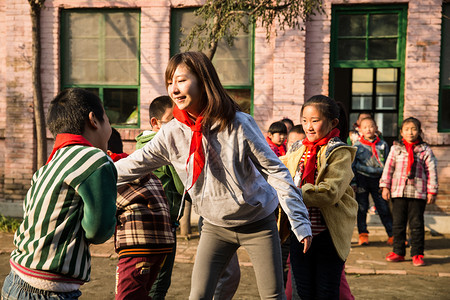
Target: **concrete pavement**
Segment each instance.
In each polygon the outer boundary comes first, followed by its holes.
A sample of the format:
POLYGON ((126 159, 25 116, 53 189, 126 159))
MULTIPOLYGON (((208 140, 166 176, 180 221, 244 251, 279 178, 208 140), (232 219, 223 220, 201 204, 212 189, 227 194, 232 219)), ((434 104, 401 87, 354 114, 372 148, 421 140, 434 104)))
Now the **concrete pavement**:
MULTIPOLYGON (((408 247, 405 261, 394 263, 385 261, 385 255, 392 250, 391 246, 386 245, 387 236, 382 226, 369 226, 370 236, 369 235, 370 242, 368 246, 357 246, 357 239, 358 235, 356 230, 354 231, 351 252, 346 263, 346 274, 375 275, 379 274, 412 275, 419 275, 443 277, 450 277, 450 234, 433 236, 430 231, 426 231, 425 250, 425 261, 428 265, 421 267, 413 267, 408 247)), ((176 263, 193 263, 198 245, 198 235, 194 234, 188 239, 180 237, 177 240, 177 248, 176 263)), ((91 252, 92 256, 113 258, 118 257, 114 251, 113 238, 102 245, 91 245, 91 252)), ((0 253, 10 253, 13 249, 13 234, 9 234, 0 232, 0 253)), ((238 252, 239 261, 242 266, 253 266, 245 249, 240 248, 238 252)))

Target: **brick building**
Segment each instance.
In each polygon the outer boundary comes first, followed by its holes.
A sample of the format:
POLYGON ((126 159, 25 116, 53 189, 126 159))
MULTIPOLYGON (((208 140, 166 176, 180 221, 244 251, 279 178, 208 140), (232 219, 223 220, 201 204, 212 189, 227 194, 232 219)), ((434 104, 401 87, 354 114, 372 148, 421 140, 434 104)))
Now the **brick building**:
MULTIPOLYGON (((436 230, 450 232, 450 110, 450 4, 441 0, 398 0, 394 1, 368 0, 324 0, 325 14, 317 14, 302 26, 303 30, 291 29, 273 34, 267 43, 264 29, 250 26, 249 34, 240 33, 233 47, 221 45, 213 61, 226 88, 256 120, 261 130, 265 131, 271 122, 288 117, 299 123, 299 109, 304 100, 315 94, 330 95, 345 103, 352 124, 359 111, 372 110, 386 140, 392 142, 398 135, 397 127, 403 118, 414 116, 422 121, 425 140, 431 144, 439 162, 440 191, 436 204, 427 208, 427 224, 436 230)), ((42 71, 42 89, 46 107, 55 94, 63 88, 74 86, 88 88, 99 94, 105 105, 109 117, 126 142, 125 151, 132 152, 134 148, 134 137, 148 127, 148 106, 153 98, 166 93, 163 78, 165 68, 171 55, 181 50, 179 42, 183 35, 178 28, 193 26, 193 7, 201 5, 202 0, 132 0, 110 1, 84 0, 46 0, 41 15, 42 71)), ((35 142, 33 138, 33 124, 31 70, 31 22, 28 1, 0 1, 0 210, 2 214, 21 215, 21 205, 34 170, 35 142)), ((47 137, 50 151, 54 142, 49 131, 47 137)))

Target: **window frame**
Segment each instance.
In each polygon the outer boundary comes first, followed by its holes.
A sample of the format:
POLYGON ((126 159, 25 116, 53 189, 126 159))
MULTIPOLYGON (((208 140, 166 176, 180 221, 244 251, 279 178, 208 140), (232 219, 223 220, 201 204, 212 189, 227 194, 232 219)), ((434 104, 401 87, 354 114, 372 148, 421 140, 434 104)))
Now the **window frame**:
MULTIPOLYGON (((250 75, 249 77, 250 81, 250 85, 223 85, 226 90, 244 90, 246 89, 250 91, 250 115, 254 116, 254 81, 255 59, 254 57, 255 53, 255 25, 250 22, 249 35, 249 41, 251 44, 249 48, 250 53, 249 54, 250 61, 249 65, 250 69, 250 75)), ((175 49, 180 47, 175 44, 176 42, 173 36, 175 32, 180 30, 173 21, 174 17, 173 10, 187 10, 194 11, 200 7, 171 7, 170 28, 170 58, 176 54, 175 49)))
MULTIPOLYGON (((449 133, 450 131, 450 125, 448 128, 444 128, 442 124, 442 119, 444 118, 442 109, 441 108, 443 104, 444 99, 442 94, 444 90, 450 90, 450 85, 443 85, 444 80, 443 77, 444 62, 443 58, 444 56, 444 52, 443 41, 446 34, 450 43, 450 32, 445 32, 444 24, 445 18, 444 10, 444 6, 447 6, 450 12, 450 1, 446 1, 442 3, 442 8, 441 12, 442 12, 441 42, 440 59, 440 65, 439 88, 439 95, 438 118, 438 132, 449 133)), ((450 26, 450 19, 445 22, 449 22, 449 28, 450 26)), ((450 72, 450 66, 449 68, 449 74, 450 72)))
MULTIPOLYGON (((405 67, 406 40, 407 30, 407 19, 408 5, 396 4, 392 5, 354 5, 350 6, 340 5, 332 5, 331 29, 329 87, 330 96, 334 97, 335 84, 334 79, 334 68, 349 68, 353 69, 366 68, 380 69, 381 68, 396 68, 399 70, 398 75, 400 78, 398 86, 398 101, 397 105, 398 117, 398 129, 403 119, 404 103, 405 67), (338 15, 347 15, 352 14, 356 15, 361 14, 371 15, 372 14, 397 14, 399 18, 398 20, 397 47, 397 59, 393 60, 368 60, 366 55, 365 60, 337 60, 338 48, 338 15)), ((349 114, 352 112, 350 107, 349 114)), ((368 40, 366 38, 366 46, 368 40)), ((366 52, 368 51, 366 47, 366 52)))
POLYGON ((94 89, 98 89, 98 96, 104 104, 104 89, 131 89, 137 91, 137 104, 136 108, 138 112, 138 117, 137 124, 126 125, 124 124, 111 124, 116 128, 128 128, 126 129, 140 128, 141 122, 140 109, 141 103, 140 99, 141 71, 141 10, 134 8, 116 8, 112 9, 106 8, 101 9, 99 8, 75 8, 73 9, 61 9, 59 18, 60 20, 60 30, 59 28, 60 37, 65 34, 64 29, 66 28, 65 19, 65 14, 73 12, 82 13, 106 13, 122 12, 126 11, 130 12, 134 12, 138 14, 138 35, 137 58, 137 84, 135 85, 96 84, 92 84, 88 83, 84 84, 64 84, 65 64, 63 55, 69 47, 63 38, 60 38, 60 56, 59 60, 60 70, 60 90, 73 87, 94 89))

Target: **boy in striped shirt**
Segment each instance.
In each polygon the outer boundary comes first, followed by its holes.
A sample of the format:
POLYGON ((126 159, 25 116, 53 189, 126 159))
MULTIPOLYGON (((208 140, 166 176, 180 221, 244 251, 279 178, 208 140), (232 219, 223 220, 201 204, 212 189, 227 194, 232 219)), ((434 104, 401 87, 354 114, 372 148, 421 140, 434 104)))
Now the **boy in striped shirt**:
POLYGON ((89 243, 99 244, 109 239, 114 232, 115 224, 117 172, 111 159, 106 155, 107 145, 111 132, 111 127, 100 100, 96 95, 83 89, 73 88, 61 91, 50 104, 47 122, 50 130, 55 137, 55 146, 46 164, 33 175, 31 185, 24 201, 24 218, 14 237, 16 249, 12 252, 10 261, 11 271, 4 281, 2 292, 2 299, 77 299, 81 294, 79 287, 90 279, 90 260, 89 243))

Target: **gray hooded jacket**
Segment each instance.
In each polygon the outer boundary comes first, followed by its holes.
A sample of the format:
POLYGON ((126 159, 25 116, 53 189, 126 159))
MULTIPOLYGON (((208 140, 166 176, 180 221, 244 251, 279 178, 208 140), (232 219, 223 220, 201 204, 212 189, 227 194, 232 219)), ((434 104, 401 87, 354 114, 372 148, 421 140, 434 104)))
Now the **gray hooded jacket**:
MULTIPOLYGON (((310 223, 307 211, 302 199, 301 192, 294 184, 290 173, 270 148, 253 118, 249 115, 241 112, 237 112, 230 129, 218 131, 218 126, 214 125, 208 130, 203 130, 203 147, 205 154, 205 166, 198 179, 189 191, 195 212, 200 215, 211 224, 228 228, 252 223, 262 219, 273 213, 279 202, 289 218, 292 229, 300 242, 304 237, 311 235, 310 223)), ((115 164, 118 172, 118 184, 133 180, 164 165, 172 164, 186 188, 192 186, 192 164, 187 162, 192 134, 191 128, 174 119, 161 128, 152 141, 126 158, 120 160, 115 164)))

